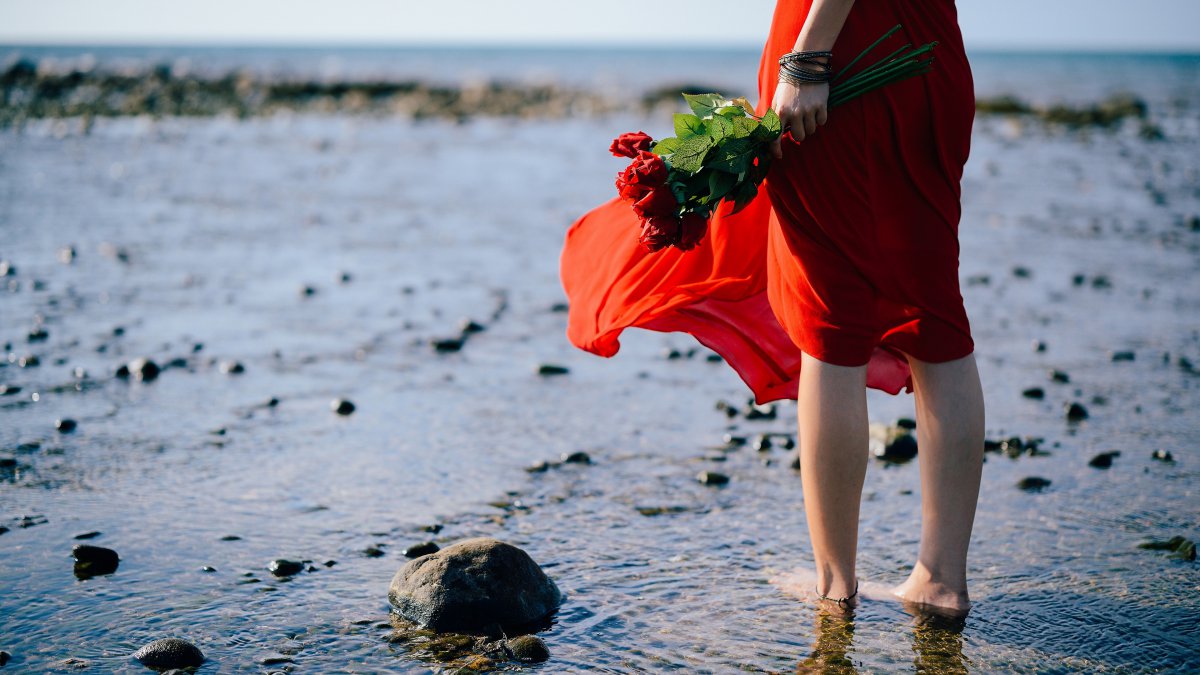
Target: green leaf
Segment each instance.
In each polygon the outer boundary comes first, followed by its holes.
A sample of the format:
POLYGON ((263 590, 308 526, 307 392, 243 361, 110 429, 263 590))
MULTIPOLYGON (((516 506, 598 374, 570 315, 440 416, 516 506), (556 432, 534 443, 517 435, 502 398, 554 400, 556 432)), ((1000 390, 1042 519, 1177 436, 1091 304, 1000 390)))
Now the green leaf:
POLYGON ((733 128, 733 132, 731 135, 735 138, 742 138, 748 136, 762 125, 758 120, 751 117, 740 117, 732 120, 733 128))
POLYGON ((735 175, 721 171, 711 171, 708 177, 709 197, 708 202, 714 203, 725 197, 737 184, 738 179, 735 175))
POLYGON ((725 117, 717 115, 707 121, 707 133, 716 141, 720 141, 728 136, 733 135, 734 129, 734 123, 725 117))
POLYGON ((781 131, 781 122, 774 110, 768 110, 762 118, 762 123, 765 128, 773 134, 776 135, 781 131))
POLYGON ((706 94, 683 94, 683 96, 694 113, 699 117, 704 118, 713 115, 715 108, 722 106, 725 102, 725 98, 721 95, 716 93, 708 93, 706 94))
POLYGON ((734 210, 736 211, 745 207, 757 194, 758 189, 756 184, 752 181, 744 181, 738 185, 737 189, 733 192, 734 202, 734 210))
POLYGON ((695 136, 682 140, 679 146, 672 155, 672 166, 677 170, 689 173, 697 173, 703 166, 705 156, 714 145, 714 141, 707 135, 695 136))
POLYGON ((748 169, 759 148, 761 142, 752 138, 730 138, 721 143, 707 165, 714 170, 736 175, 743 173, 748 169))
POLYGON ((672 154, 680 146, 680 139, 673 137, 666 137, 656 142, 651 148, 654 153, 660 156, 672 154))
POLYGON ((705 124, 700 118, 695 115, 680 113, 674 114, 674 128, 676 136, 682 140, 694 136, 706 134, 705 124))
POLYGON ((739 106, 725 106, 714 109, 714 117, 722 117, 728 119, 733 119, 746 116, 745 111, 739 106))

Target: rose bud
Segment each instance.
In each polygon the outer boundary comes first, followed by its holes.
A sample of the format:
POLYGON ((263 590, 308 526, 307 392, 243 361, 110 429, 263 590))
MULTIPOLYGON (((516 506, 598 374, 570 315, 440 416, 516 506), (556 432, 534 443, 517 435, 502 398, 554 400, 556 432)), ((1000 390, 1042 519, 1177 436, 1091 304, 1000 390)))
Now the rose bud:
POLYGON ((633 204, 633 209, 638 216, 644 219, 659 217, 674 217, 679 207, 678 201, 667 186, 661 186, 654 189, 633 204))
POLYGON ((635 132, 625 133, 614 139, 610 147, 610 152, 615 156, 620 156, 632 158, 636 157, 640 151, 649 151, 653 138, 643 132, 635 132))
POLYGON ((651 253, 669 246, 677 244, 680 230, 680 224, 678 219, 672 216, 656 217, 643 220, 639 240, 651 253))
POLYGON ((679 240, 675 245, 679 249, 686 251, 690 250, 700 243, 706 233, 708 224, 707 219, 700 214, 688 212, 681 217, 679 240))

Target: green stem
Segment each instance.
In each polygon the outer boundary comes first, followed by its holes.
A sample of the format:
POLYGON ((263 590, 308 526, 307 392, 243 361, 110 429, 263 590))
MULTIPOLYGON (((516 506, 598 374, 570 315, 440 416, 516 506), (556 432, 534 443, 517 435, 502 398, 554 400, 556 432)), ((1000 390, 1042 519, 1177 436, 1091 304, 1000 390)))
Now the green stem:
POLYGON ((877 46, 885 40, 893 35, 901 29, 901 25, 897 24, 868 47, 843 68, 839 74, 834 78, 833 82, 837 82, 842 77, 855 65, 877 46))

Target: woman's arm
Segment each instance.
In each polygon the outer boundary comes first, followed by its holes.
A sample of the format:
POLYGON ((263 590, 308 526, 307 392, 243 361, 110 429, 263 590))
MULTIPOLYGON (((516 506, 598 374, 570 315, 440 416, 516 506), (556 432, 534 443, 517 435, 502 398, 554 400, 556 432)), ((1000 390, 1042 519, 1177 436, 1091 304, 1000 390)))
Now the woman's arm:
MULTIPOLYGON (((780 116, 783 129, 789 129, 794 141, 799 142, 816 131, 818 126, 826 123, 829 83, 813 83, 798 86, 787 82, 778 82, 771 108, 780 116)), ((832 49, 855 0, 815 0, 794 45, 794 51, 827 51, 832 49)), ((776 158, 782 157, 781 141, 777 140, 773 146, 773 153, 776 158)))

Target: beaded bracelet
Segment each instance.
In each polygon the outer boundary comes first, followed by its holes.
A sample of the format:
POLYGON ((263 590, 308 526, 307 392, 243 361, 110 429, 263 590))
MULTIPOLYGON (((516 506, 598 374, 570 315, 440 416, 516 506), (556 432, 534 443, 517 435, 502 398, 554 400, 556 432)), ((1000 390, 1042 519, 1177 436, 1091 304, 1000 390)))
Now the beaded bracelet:
POLYGON ((829 82, 833 77, 833 71, 830 63, 814 60, 820 58, 832 58, 832 51, 795 51, 784 55, 779 60, 779 80, 797 86, 808 84, 829 82))
POLYGON ((823 595, 814 589, 819 598, 823 600, 832 600, 839 606, 843 606, 843 603, 847 603, 846 605, 848 608, 848 601, 855 597, 858 593, 858 581, 856 580, 855 592, 850 595, 842 598, 834 598, 823 595))

